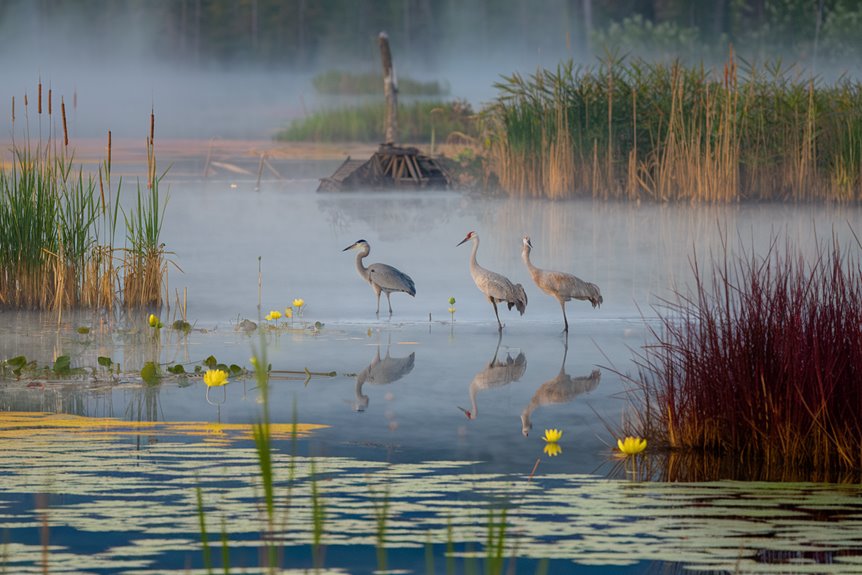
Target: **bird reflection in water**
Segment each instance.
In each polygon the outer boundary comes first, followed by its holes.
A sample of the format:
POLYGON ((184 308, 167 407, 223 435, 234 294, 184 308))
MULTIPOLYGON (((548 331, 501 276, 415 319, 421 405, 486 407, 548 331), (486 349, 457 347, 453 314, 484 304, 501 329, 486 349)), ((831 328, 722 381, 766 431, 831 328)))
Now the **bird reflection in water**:
POLYGON ((569 403, 580 395, 591 391, 599 385, 602 373, 598 369, 594 370, 587 376, 573 377, 565 372, 565 366, 568 349, 568 344, 566 340, 561 367, 557 375, 544 383, 537 389, 530 401, 521 413, 522 432, 524 436, 528 436, 532 426, 531 416, 534 410, 542 405, 569 403))
POLYGON ((411 372, 414 366, 415 352, 411 352, 407 357, 394 358, 390 356, 388 344, 385 357, 381 359, 380 352, 380 347, 378 344, 376 354, 371 363, 356 376, 355 400, 351 405, 355 411, 364 411, 369 403, 369 397, 361 392, 364 384, 384 385, 395 382, 411 372))
POLYGON ((518 380, 522 377, 526 369, 526 357, 522 350, 514 359, 508 352, 505 359, 498 359, 502 335, 500 333, 493 357, 487 366, 475 375, 469 386, 469 395, 472 406, 469 410, 459 407, 463 411, 467 418, 473 420, 478 416, 478 409, 476 397, 478 392, 503 386, 518 380))

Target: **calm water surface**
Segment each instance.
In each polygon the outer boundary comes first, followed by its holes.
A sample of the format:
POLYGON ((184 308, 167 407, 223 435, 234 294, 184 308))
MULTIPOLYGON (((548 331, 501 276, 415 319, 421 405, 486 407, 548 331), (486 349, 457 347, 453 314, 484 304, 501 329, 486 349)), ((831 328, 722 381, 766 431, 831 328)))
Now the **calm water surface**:
POLYGON ((169 321, 178 313, 177 294, 188 293, 187 316, 196 329, 186 337, 165 329, 157 343, 141 318, 68 313, 59 326, 52 314, 0 313, 0 359, 23 354, 45 365, 61 354, 71 354, 74 366, 93 367, 100 355, 121 363, 124 375, 114 378, 81 376, 72 381, 0 381, 0 407, 6 412, 46 412, 159 423, 146 429, 65 420, 4 422, 0 427, 0 527, 4 532, 0 563, 13 572, 39 571, 44 543, 55 571, 91 573, 156 573, 202 566, 193 486, 202 485, 213 532, 223 519, 232 538, 234 566, 260 566, 256 541, 261 530, 255 456, 246 435, 228 425, 255 422, 262 408, 254 379, 234 378, 226 388, 207 391, 198 377, 169 379, 157 386, 145 386, 135 374, 147 360, 193 367, 212 354, 221 362, 249 367, 249 357, 263 346, 276 374, 271 386, 271 419, 323 425, 296 440, 276 440, 278 478, 295 477, 296 497, 279 505, 297 527, 284 534, 288 567, 310 566, 309 494, 313 465, 327 506, 325 565, 335 572, 368 573, 377 568, 374 512, 383 492, 389 493, 388 567, 427 573, 424 545, 431 543, 437 572, 444 572, 447 525, 453 523, 459 565, 486 541, 489 500, 508 510, 510 554, 519 555, 518 573, 534 573, 540 559, 551 559, 551 573, 632 573, 687 566, 721 572, 862 573, 862 507, 856 487, 748 483, 670 484, 640 483, 611 457, 612 432, 627 414, 626 387, 618 373, 634 373, 633 352, 643 345, 662 299, 691 285, 691 256, 707 261, 723 244, 764 254, 771 238, 790 239, 806 253, 833 234, 852 252, 850 227, 862 230, 862 210, 845 206, 669 206, 489 199, 449 192, 316 194, 316 176, 331 172, 332 164, 289 165, 285 180, 255 184, 224 179, 172 182, 162 236, 171 255, 169 321), (534 287, 520 258, 521 236, 531 235, 536 266, 569 271, 601 286, 605 302, 599 310, 579 301, 567 304, 571 333, 564 338, 559 304, 534 287), (525 316, 500 309, 506 328, 499 336, 492 308, 473 284, 468 271, 469 245, 455 246, 472 229, 480 234, 479 263, 524 284, 530 299, 525 316), (375 295, 354 270, 354 253, 341 250, 362 237, 372 245, 369 261, 393 264, 416 280, 417 297, 392 294, 393 315, 375 315, 375 295), (236 329, 244 318, 264 326, 268 310, 284 310, 296 297, 305 299, 304 314, 285 327, 247 333, 236 329), (543 430, 563 429, 562 453, 554 458, 543 454, 543 430), (200 424, 189 429, 166 426, 177 421, 200 424), (448 313, 449 297, 456 297, 454 318, 448 313))

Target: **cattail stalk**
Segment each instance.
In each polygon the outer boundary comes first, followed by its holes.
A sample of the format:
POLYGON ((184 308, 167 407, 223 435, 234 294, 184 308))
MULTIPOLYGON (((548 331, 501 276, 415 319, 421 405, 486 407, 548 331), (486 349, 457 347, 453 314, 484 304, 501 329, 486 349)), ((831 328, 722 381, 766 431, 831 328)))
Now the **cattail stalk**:
POLYGON ((69 138, 68 134, 66 114, 65 108, 65 104, 61 96, 61 107, 62 119, 64 135, 64 145, 68 147, 69 143, 69 138))

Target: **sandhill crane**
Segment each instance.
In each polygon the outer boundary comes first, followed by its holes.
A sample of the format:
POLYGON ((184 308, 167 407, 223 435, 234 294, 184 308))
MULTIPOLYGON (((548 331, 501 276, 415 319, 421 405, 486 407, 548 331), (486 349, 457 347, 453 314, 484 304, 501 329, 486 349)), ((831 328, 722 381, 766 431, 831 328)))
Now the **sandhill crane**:
POLYGON ((375 263, 365 267, 362 260, 370 253, 370 246, 366 240, 361 239, 341 251, 358 250, 355 262, 357 271, 361 277, 369 283, 377 296, 377 314, 379 315, 380 296, 381 292, 386 293, 390 316, 392 312, 390 297, 391 292, 403 292, 415 297, 416 292, 413 280, 407 275, 395 268, 386 264, 375 263))
POLYGON ((530 254, 532 246, 529 236, 523 236, 523 244, 522 257, 534 282, 540 289, 558 300, 562 309, 565 327, 563 331, 568 332, 568 324, 565 307, 565 302, 574 299, 589 301, 594 308, 601 305, 603 300, 599 287, 592 283, 582 280, 574 275, 563 272, 538 269, 530 262, 530 254))
POLYGON ((472 230, 458 245, 459 246, 469 240, 474 240, 470 262, 470 272, 475 284, 485 295, 492 305, 498 322, 500 332, 503 327, 499 317, 497 306, 497 302, 506 302, 510 311, 515 306, 522 316, 527 305, 527 296, 521 284, 514 284, 507 278, 502 275, 483 268, 477 262, 476 256, 479 245, 479 235, 472 230))
POLYGON ((505 360, 498 360, 497 356, 499 352, 501 336, 498 340, 494 355, 488 365, 474 376, 469 387, 469 395, 471 403, 471 410, 460 408, 469 420, 476 419, 478 412, 478 407, 476 397, 479 391, 500 387, 516 381, 522 377, 526 369, 526 355, 521 351, 514 359, 508 352, 505 360))
POLYGON ((528 404, 521 413, 522 434, 527 437, 532 426, 531 417, 533 411, 542 405, 566 403, 574 400, 577 396, 591 391, 599 385, 601 378, 601 370, 593 370, 589 376, 572 377, 564 371, 568 346, 563 355, 562 365, 558 374, 541 385, 536 391, 528 404))
POLYGON ((412 371, 415 360, 415 351, 406 357, 394 358, 390 356, 388 345, 385 357, 381 359, 379 345, 376 354, 371 363, 361 372, 357 375, 355 389, 356 401, 353 405, 354 410, 363 411, 367 408, 369 401, 368 396, 362 393, 362 388, 365 383, 379 385, 390 384, 400 379, 412 371))

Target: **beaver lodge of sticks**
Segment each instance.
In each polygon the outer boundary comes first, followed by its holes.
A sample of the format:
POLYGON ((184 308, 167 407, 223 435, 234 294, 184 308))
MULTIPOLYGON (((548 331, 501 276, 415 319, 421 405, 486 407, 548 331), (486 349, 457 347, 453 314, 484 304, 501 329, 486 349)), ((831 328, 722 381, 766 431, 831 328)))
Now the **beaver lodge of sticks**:
POLYGON ((378 38, 383 66, 384 96, 386 103, 384 134, 384 142, 369 160, 356 160, 349 158, 329 177, 321 179, 318 191, 342 191, 360 189, 448 188, 453 180, 440 163, 431 157, 420 154, 417 148, 397 146, 397 85, 388 38, 385 32, 381 32, 378 38))
POLYGON ((451 178, 443 166, 433 158, 422 154, 415 147, 401 147, 390 144, 382 144, 369 160, 359 160, 348 158, 331 176, 321 179, 318 191, 343 191, 356 189, 423 188, 431 188, 444 189, 450 187, 451 178))

